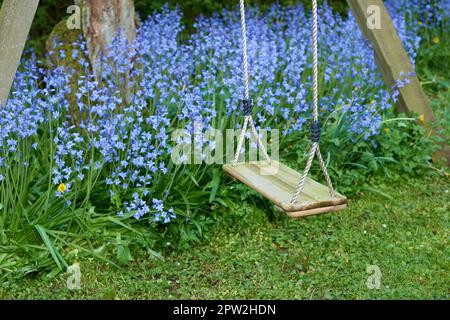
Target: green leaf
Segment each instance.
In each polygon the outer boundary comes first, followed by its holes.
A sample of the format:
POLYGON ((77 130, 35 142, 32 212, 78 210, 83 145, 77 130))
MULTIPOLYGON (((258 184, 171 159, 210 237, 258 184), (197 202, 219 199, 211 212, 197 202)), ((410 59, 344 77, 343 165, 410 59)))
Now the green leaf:
POLYGON ((213 172, 213 177, 211 183, 211 190, 209 200, 210 204, 211 203, 215 200, 220 184, 220 176, 221 178, 219 171, 216 169, 214 169, 213 172))
POLYGON ((147 249, 147 251, 150 257, 153 258, 160 260, 164 260, 164 257, 159 253, 151 249, 147 249))
POLYGON ((370 170, 374 171, 373 172, 377 171, 378 167, 377 161, 373 159, 372 158, 369 162, 369 166, 370 170))
POLYGON ((200 187, 199 183, 197 181, 193 175, 191 174, 189 174, 189 177, 192 181, 197 187, 200 187))
POLYGON ((0 241, 2 242, 6 240, 6 236, 4 230, 4 221, 2 217, 0 215, 0 241))
POLYGON ((393 197, 384 192, 383 192, 379 189, 368 186, 363 186, 360 190, 372 192, 378 194, 387 199, 393 201, 394 199, 393 197))
POLYGON ((132 259, 130 251, 128 247, 129 246, 119 245, 117 247, 117 257, 116 257, 118 262, 123 265, 128 264, 132 259))
POLYGON ((339 138, 335 138, 330 141, 337 147, 339 147, 341 144, 341 142, 339 138))
POLYGON ((142 233, 128 225, 122 222, 116 218, 111 216, 106 217, 106 221, 107 220, 118 225, 123 227, 124 228, 137 234, 142 235, 142 233))
POLYGON ((45 245, 49 251, 53 259, 57 265, 60 270, 63 270, 63 266, 61 264, 61 260, 66 266, 67 264, 54 246, 53 242, 49 238, 45 228, 44 227, 40 225, 36 225, 35 228, 41 237, 45 245))

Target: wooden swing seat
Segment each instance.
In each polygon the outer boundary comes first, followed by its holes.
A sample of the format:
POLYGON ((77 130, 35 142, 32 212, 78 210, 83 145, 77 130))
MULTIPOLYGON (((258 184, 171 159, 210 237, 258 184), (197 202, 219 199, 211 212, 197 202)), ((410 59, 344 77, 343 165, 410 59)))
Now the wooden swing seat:
POLYGON ((291 218, 297 218, 312 215, 342 210, 346 208, 347 201, 346 197, 336 192, 335 197, 330 197, 329 188, 307 177, 303 191, 299 196, 297 201, 293 206, 290 202, 302 174, 272 159, 270 164, 265 161, 261 161, 249 163, 240 163, 235 167, 231 164, 224 165, 223 168, 227 173, 256 191, 275 204, 278 209, 284 212, 291 218))

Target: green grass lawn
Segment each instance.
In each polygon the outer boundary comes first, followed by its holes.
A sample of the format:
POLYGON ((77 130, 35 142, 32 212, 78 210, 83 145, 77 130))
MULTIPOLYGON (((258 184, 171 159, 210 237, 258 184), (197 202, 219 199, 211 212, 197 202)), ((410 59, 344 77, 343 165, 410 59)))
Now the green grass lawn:
POLYGON ((81 271, 81 290, 70 290, 66 288, 67 275, 60 275, 50 280, 43 275, 3 285, 0 290, 0 299, 225 299, 324 299, 343 298, 356 299, 408 298, 449 299, 449 274, 448 222, 450 181, 448 177, 435 177, 426 179, 378 186, 387 195, 362 194, 355 200, 350 201, 348 209, 344 212, 310 217, 299 220, 291 220, 279 213, 271 218, 264 212, 253 207, 240 207, 243 217, 239 223, 231 224, 223 223, 209 239, 186 250, 173 252, 160 261, 145 253, 134 253, 134 261, 121 270, 93 260, 80 261, 81 271), (377 265, 382 272, 380 289, 368 289, 367 280, 370 275, 366 270, 369 265, 377 265))

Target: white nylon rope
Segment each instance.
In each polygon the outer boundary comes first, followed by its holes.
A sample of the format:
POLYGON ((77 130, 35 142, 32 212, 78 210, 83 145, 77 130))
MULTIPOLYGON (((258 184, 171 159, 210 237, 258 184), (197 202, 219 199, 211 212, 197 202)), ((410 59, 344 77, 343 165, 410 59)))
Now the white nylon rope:
MULTIPOLYGON (((249 100, 250 96, 249 91, 249 77, 248 64, 247 41, 246 25, 245 10, 245 5, 244 0, 240 0, 241 32, 242 30, 242 44, 243 64, 244 86, 244 94, 245 100, 249 100)), ((270 163, 271 161, 263 144, 260 137, 257 132, 251 115, 246 115, 244 121, 243 127, 240 136, 235 156, 233 163, 233 166, 236 167, 238 162, 247 129, 249 122, 254 136, 257 140, 259 146, 267 162, 270 163)))
POLYGON ((243 64, 244 86, 244 93, 245 99, 249 100, 249 79, 248 62, 247 41, 246 23, 245 10, 245 5, 244 0, 240 0, 240 13, 241 21, 242 43, 243 64))
MULTIPOLYGON (((318 15, 317 0, 312 0, 313 12, 312 38, 313 66, 313 120, 317 123, 319 117, 318 104, 318 15)), ((318 142, 313 142, 311 150, 309 154, 306 166, 299 183, 291 199, 291 205, 295 204, 299 195, 300 195, 304 188, 305 183, 313 162, 315 155, 317 154, 322 171, 326 179, 329 190, 331 196, 334 197, 335 193, 331 179, 321 153, 318 142)))

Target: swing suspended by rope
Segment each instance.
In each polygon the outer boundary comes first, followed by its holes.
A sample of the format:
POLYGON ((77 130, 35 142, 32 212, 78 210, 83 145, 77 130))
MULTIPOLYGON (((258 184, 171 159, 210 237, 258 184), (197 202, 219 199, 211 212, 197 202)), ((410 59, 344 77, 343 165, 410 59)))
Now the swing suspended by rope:
POLYGON ((252 103, 249 93, 249 77, 247 55, 247 42, 244 0, 240 0, 240 6, 242 33, 244 88, 243 110, 245 114, 244 122, 233 163, 224 165, 223 169, 230 175, 261 194, 274 203, 277 208, 293 218, 341 210, 345 209, 347 201, 345 196, 335 191, 325 163, 322 156, 319 145, 320 137, 320 129, 318 107, 318 18, 317 0, 313 0, 313 24, 312 28, 313 56, 313 119, 311 123, 311 138, 312 146, 308 156, 307 164, 302 174, 270 158, 257 132, 252 116, 252 103), (249 125, 252 133, 257 142, 260 149, 266 160, 252 163, 238 163, 245 137, 246 132, 249 125), (326 180, 327 186, 321 184, 308 177, 314 159, 316 155, 326 180))

